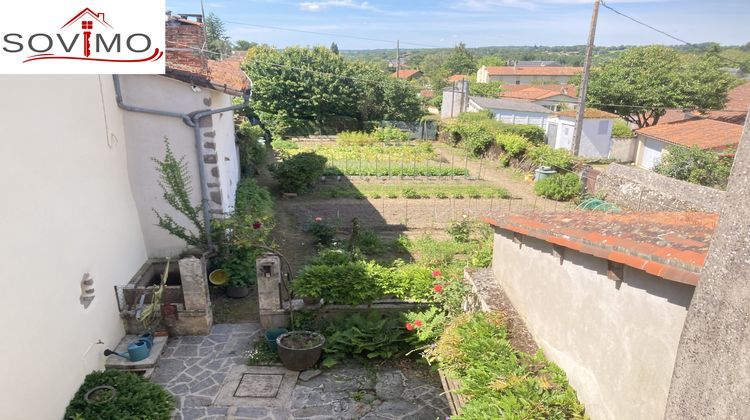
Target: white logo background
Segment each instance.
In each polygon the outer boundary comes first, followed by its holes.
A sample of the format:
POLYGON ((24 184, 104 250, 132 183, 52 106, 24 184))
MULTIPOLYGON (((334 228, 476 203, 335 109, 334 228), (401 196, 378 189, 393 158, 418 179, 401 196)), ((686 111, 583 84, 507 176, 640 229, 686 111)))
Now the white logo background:
POLYGON ((98 0, 94 1, 64 0, 23 0, 6 3, 0 17, 0 74, 163 74, 165 67, 165 0, 98 0), (64 28, 65 24, 86 8, 94 12, 103 14, 103 19, 111 28, 87 14, 64 28), (87 58, 84 49, 84 30, 89 32, 90 48, 87 58), (96 61, 98 60, 147 60, 139 62, 96 61), (82 21, 91 21, 91 29, 83 29, 82 21), (120 53, 116 51, 116 37, 118 33, 120 53), (147 42, 145 35, 150 39, 150 46, 146 50, 147 42), (67 57, 84 58, 89 60, 71 59, 67 57), (41 57, 66 57, 39 59, 41 57))

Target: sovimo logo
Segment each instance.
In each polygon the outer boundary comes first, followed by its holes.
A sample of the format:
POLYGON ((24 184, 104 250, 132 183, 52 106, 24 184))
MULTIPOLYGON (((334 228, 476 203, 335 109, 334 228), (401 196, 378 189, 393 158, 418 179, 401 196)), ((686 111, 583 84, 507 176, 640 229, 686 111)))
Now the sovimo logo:
POLYGON ((164 73, 164 3, 157 0, 130 0, 126 2, 119 0, 97 0, 96 8, 85 6, 71 11, 70 2, 29 0, 33 3, 37 3, 48 19, 38 20, 39 15, 28 25, 19 24, 34 8, 24 7, 22 11, 0 15, 0 73, 27 74, 103 73, 140 74, 164 73), (40 22, 54 22, 55 18, 59 22, 50 30, 46 24, 40 22), (20 14, 21 19, 8 19, 8 15, 20 14), (66 3, 63 9, 54 3, 66 3), (53 5, 52 10, 46 9, 53 5))

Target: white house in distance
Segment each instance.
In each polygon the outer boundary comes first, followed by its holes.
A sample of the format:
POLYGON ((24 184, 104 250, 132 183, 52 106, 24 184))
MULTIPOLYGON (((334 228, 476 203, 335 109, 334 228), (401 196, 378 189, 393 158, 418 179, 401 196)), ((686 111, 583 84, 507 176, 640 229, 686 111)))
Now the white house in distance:
POLYGON ((743 129, 742 125, 735 124, 704 118, 694 118, 686 120, 642 128, 635 131, 637 144, 635 164, 646 169, 651 169, 660 161, 668 146, 697 147, 702 149, 720 152, 738 145, 743 129))
MULTIPOLYGON (((615 119, 620 118, 616 115, 593 108, 585 108, 584 117, 578 156, 596 158, 605 158, 609 156, 612 140, 612 129, 615 119)), ((555 114, 546 121, 547 143, 554 148, 571 149, 575 130, 577 110, 565 110, 555 114)))
POLYGON ((0 219, 0 251, 5 256, 0 268, 4 291, 0 297, 0 328, 8 339, 2 353, 5 361, 0 368, 3 419, 59 419, 86 374, 104 366, 103 349, 115 347, 125 334, 113 286, 126 284, 150 256, 174 255, 186 247, 156 228, 152 208, 166 210, 151 157, 164 157, 164 137, 168 136, 176 156, 184 156, 193 179, 194 203, 200 203, 203 189, 201 178, 205 176, 212 214, 232 205, 232 175, 238 171, 231 110, 225 110, 234 94, 241 94, 248 85, 237 64, 204 62, 206 58, 194 61, 201 69, 191 69, 183 61, 201 57, 191 45, 178 47, 168 39, 186 29, 202 45, 202 24, 174 20, 167 26, 167 75, 134 75, 115 78, 108 75, 1 75, 0 88, 11 101, 1 108, 0 117, 6 141, 0 142, 0 153, 8 158, 0 168, 6 198, 0 219), (95 298, 85 307, 81 302, 81 282, 86 273, 94 280, 95 298), (161 115, 137 111, 132 106, 163 111, 161 115), (43 108, 52 112, 40 112, 40 98, 44 98, 43 108), (195 117, 197 130, 186 123, 195 117), (221 73, 226 66, 236 70, 228 74, 221 73), (199 162, 203 160, 205 173, 201 174, 199 162), (193 112, 205 112, 203 118, 193 112))
POLYGON ((443 90, 441 109, 441 119, 454 118, 463 112, 479 112, 488 109, 498 121, 510 124, 530 124, 545 128, 547 117, 553 113, 550 109, 526 100, 499 98, 486 98, 467 95, 468 85, 467 81, 457 81, 455 87, 449 87, 443 90))
POLYGON ((552 114, 552 111, 542 106, 529 101, 512 99, 498 98, 487 98, 470 96, 468 102, 467 112, 477 112, 485 110, 489 110, 494 116, 496 120, 509 124, 524 124, 533 125, 544 128, 546 124, 548 116, 552 114))
POLYGON ((663 419, 680 337, 691 300, 706 258, 718 214, 698 212, 613 213, 594 211, 569 212, 524 212, 516 214, 490 214, 484 220, 495 228, 492 269, 494 277, 487 281, 501 287, 548 358, 564 369, 591 419, 663 419))
POLYGON ((552 83, 567 84, 573 76, 582 73, 583 67, 551 66, 530 66, 524 67, 515 65, 513 66, 482 66, 477 72, 477 82, 481 83, 494 82, 501 82, 505 84, 513 84, 517 85, 521 84, 552 83))

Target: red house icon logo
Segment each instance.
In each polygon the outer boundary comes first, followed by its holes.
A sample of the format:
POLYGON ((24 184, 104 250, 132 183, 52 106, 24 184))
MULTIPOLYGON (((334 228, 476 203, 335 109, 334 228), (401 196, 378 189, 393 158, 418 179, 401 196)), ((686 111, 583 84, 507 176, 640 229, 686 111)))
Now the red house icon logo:
POLYGON ((76 22, 81 21, 81 28, 83 32, 84 56, 89 57, 91 53, 91 30, 93 29, 95 20, 99 24, 110 29, 113 27, 107 23, 104 16, 104 13, 96 13, 89 8, 85 8, 61 27, 63 29, 73 26, 76 22))

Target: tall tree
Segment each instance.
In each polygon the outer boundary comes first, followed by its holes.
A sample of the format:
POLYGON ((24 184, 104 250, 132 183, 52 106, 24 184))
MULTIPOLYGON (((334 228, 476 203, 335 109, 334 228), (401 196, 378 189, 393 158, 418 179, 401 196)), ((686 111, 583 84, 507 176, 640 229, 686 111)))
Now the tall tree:
POLYGON ((451 74, 467 74, 475 72, 477 69, 477 63, 476 59, 467 48, 465 44, 462 42, 455 46, 446 59, 444 67, 451 74))
POLYGON ((206 41, 208 51, 213 54, 213 59, 222 59, 230 55, 232 50, 230 41, 223 23, 219 17, 212 12, 205 19, 206 41))
POLYGON ((254 46, 258 44, 254 42, 249 42, 245 40, 239 40, 234 43, 234 50, 241 51, 246 51, 253 47, 254 46))
POLYGON ((336 43, 337 42, 332 42, 330 48, 330 50, 334 53, 338 55, 339 53, 339 49, 336 43))
POLYGON ((393 78, 373 66, 360 62, 346 60, 341 56, 322 46, 312 48, 290 47, 280 51, 263 44, 248 51, 243 67, 254 82, 253 107, 272 133, 282 135, 289 131, 313 124, 318 127, 327 127, 331 120, 346 118, 361 125, 364 121, 389 119, 414 121, 422 115, 422 108, 415 89, 408 82, 393 78))
POLYGON ((736 83, 736 78, 721 69, 721 64, 715 56, 682 54, 663 46, 647 46, 628 49, 616 58, 603 62, 600 66, 592 68, 586 102, 593 103, 595 107, 618 114, 639 127, 644 127, 656 124, 668 108, 677 108, 702 111, 709 109, 721 109, 726 102, 728 90, 736 83))

